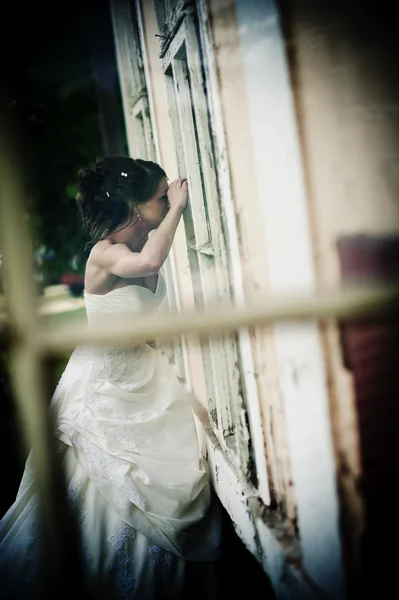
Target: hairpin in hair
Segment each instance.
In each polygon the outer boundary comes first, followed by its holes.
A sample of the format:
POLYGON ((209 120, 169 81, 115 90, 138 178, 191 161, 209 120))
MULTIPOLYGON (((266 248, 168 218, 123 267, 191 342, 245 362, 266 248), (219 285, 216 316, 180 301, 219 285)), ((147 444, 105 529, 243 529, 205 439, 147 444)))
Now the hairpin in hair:
POLYGON ((110 195, 108 191, 107 190, 106 194, 109 198, 110 196, 110 195))
POLYGON ((126 177, 128 176, 126 172, 121 172, 121 176, 126 177))

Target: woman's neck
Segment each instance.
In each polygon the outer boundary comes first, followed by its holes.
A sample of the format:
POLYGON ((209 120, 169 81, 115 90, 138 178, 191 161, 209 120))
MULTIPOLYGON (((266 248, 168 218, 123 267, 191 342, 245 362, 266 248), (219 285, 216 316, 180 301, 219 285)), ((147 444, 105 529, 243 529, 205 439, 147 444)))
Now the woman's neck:
POLYGON ((136 252, 140 252, 148 239, 148 233, 140 236, 140 237, 136 236, 128 241, 126 244, 130 249, 131 251, 136 252))
POLYGON ((134 252, 140 252, 148 239, 148 235, 152 229, 147 225, 141 221, 135 224, 131 229, 129 226, 130 232, 127 228, 115 233, 114 235, 110 236, 110 240, 114 243, 122 243, 126 245, 134 252))

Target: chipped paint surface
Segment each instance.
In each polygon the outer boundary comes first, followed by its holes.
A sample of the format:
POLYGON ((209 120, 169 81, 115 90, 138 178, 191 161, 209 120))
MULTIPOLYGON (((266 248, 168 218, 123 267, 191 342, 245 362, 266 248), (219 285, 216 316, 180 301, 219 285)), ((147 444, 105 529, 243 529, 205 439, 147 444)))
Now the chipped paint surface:
MULTIPOLYGON (((241 251, 234 208, 231 198, 232 194, 229 163, 224 130, 223 113, 218 91, 217 70, 207 4, 205 0, 198 0, 197 4, 200 36, 203 49, 203 66, 208 88, 209 122, 211 128, 213 144, 218 173, 219 199, 226 241, 226 265, 229 269, 231 291, 235 302, 239 307, 245 303, 244 276, 240 255, 241 251)), ((243 400, 240 407, 240 420, 248 418, 248 422, 243 429, 246 434, 250 431, 252 444, 251 457, 255 464, 256 474, 260 496, 266 505, 271 501, 266 460, 264 435, 258 390, 256 378, 253 350, 248 330, 240 330, 237 334, 237 341, 240 363, 237 367, 241 375, 241 385, 242 391, 240 395, 243 400)))
POLYGON ((313 586, 309 584, 301 569, 298 544, 288 523, 283 521, 276 512, 266 508, 257 495, 255 490, 244 484, 232 465, 228 463, 213 434, 207 429, 207 441, 208 459, 211 469, 214 487, 223 505, 232 519, 236 532, 248 548, 262 565, 265 571, 269 576, 278 600, 291 600, 297 598, 303 600, 316 600, 321 597, 320 591, 313 586))
MULTIPOLYGON (((236 11, 242 51, 257 182, 257 196, 261 200, 260 211, 266 244, 266 260, 271 291, 277 293, 315 290, 315 278, 307 200, 291 85, 279 15, 275 1, 236 0, 236 11)), ((339 505, 329 406, 329 400, 324 359, 318 326, 311 322, 278 324, 273 329, 278 378, 284 405, 297 509, 301 548, 305 568, 314 581, 333 598, 342 598, 343 588, 341 545, 339 526, 339 505)))
MULTIPOLYGON (((149 112, 157 148, 156 157, 172 178, 186 170, 187 157, 195 167, 195 144, 200 143, 205 179, 197 176, 194 189, 196 239, 191 239, 188 220, 176 233, 171 271, 178 309, 193 309, 203 275, 190 273, 189 254, 195 252, 203 265, 215 263, 213 278, 206 279, 210 303, 230 295, 238 305, 270 292, 281 284, 275 277, 297 278, 313 285, 306 207, 303 197, 289 197, 289 180, 293 169, 301 193, 300 169, 294 138, 296 134, 278 16, 274 1, 197 0, 198 27, 192 25, 193 2, 175 1, 169 16, 167 43, 159 38, 154 3, 138 2, 141 22, 139 27, 149 93, 149 112), (263 35, 268 45, 255 67, 269 73, 267 77, 253 79, 253 44, 258 42, 263 35), (198 213, 205 204, 201 192, 211 201, 213 236, 207 238, 206 216, 198 213), (264 82, 282 102, 265 112, 264 82), (299 224, 300 253, 293 252, 295 218, 299 224), (198 90, 192 112, 188 84, 198 90), (251 36, 248 15, 256 20, 255 34, 251 36), (269 119, 267 132, 263 129, 268 115, 276 115, 273 122, 269 119), (277 223, 284 235, 272 230, 277 223), (276 128, 283 131, 281 141, 276 134, 276 128), (270 52, 277 60, 267 63, 270 52), (264 157, 261 169, 258 157, 264 157), (201 74, 207 79, 204 87, 201 74)), ((309 583, 309 575, 330 592, 332 568, 325 578, 318 564, 318 552, 336 526, 335 491, 331 485, 334 462, 329 452, 329 425, 318 331, 309 326, 301 335, 306 352, 294 345, 297 332, 268 328, 248 332, 240 331, 237 337, 237 357, 233 352, 228 375, 233 378, 232 394, 217 369, 203 364, 198 340, 187 338, 183 363, 193 391, 203 406, 209 405, 208 378, 214 378, 219 396, 209 408, 219 427, 217 438, 202 415, 196 425, 201 433, 202 450, 207 452, 216 491, 234 523, 236 531, 270 576, 278 598, 317 598, 317 589, 309 583), (305 468, 314 459, 316 446, 321 451, 320 471, 305 468), (324 500, 323 487, 328 490, 326 507, 319 509, 324 500), (233 432, 241 440, 238 455, 233 432), (312 538, 312 527, 317 530, 316 543, 312 538), (258 481, 252 476, 256 464, 258 481), (324 484, 316 486, 319 475, 324 484)), ((332 562, 335 569, 337 552, 333 549, 332 562)))
MULTIPOLYGON (((399 230, 398 128, 399 124, 398 98, 396 91, 396 42, 392 43, 393 33, 383 23, 383 8, 376 4, 375 10, 365 11, 361 17, 350 9, 349 3, 342 3, 339 11, 334 9, 334 3, 289 0, 285 3, 289 14, 290 47, 303 156, 306 170, 314 243, 314 255, 318 284, 325 289, 340 283, 340 268, 336 243, 338 237, 362 234, 379 235, 397 234, 399 230)), ((349 562, 348 567, 355 588, 361 578, 362 549, 360 543, 365 524, 365 512, 362 495, 358 418, 354 395, 355 383, 351 372, 345 368, 340 341, 340 331, 331 323, 322 332, 328 372, 332 420, 341 499, 341 513, 345 523, 346 551, 349 562)))

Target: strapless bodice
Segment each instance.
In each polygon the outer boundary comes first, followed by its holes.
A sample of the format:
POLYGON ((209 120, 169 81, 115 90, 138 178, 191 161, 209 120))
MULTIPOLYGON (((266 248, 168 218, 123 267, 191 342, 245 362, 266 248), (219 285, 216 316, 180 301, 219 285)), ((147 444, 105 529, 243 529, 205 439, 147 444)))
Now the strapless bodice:
POLYGON ((146 312, 155 312, 161 304, 165 296, 165 281, 159 273, 155 293, 145 287, 133 284, 113 290, 103 295, 92 294, 87 292, 84 293, 87 317, 89 323, 104 321, 118 314, 134 314, 146 312))

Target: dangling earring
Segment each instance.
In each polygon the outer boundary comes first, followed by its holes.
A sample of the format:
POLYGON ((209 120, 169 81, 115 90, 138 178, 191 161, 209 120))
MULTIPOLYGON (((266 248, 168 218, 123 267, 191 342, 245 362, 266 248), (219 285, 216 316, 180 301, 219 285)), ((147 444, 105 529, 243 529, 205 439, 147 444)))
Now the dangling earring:
POLYGON ((137 210, 138 220, 141 221, 141 216, 138 210, 137 208, 137 210))

